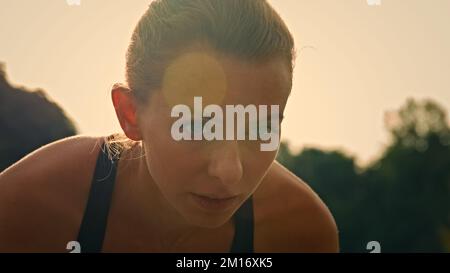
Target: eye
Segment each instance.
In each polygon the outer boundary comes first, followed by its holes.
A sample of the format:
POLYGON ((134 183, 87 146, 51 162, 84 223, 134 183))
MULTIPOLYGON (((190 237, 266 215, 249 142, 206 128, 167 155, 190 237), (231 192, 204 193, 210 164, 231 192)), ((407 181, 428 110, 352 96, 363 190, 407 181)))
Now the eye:
POLYGON ((206 123, 207 122, 211 119, 213 118, 207 117, 203 117, 202 121, 202 125, 203 127, 206 123))
MULTIPOLYGON (((203 117, 200 123, 198 122, 194 122, 197 120, 195 119, 185 120, 187 121, 183 122, 184 129, 191 134, 192 140, 194 137, 194 133, 196 129, 199 130, 200 133, 203 134, 203 128, 207 121, 208 121, 212 118, 207 117, 203 117)), ((203 137, 202 138, 203 140, 203 137)))
MULTIPOLYGON (((276 117, 274 121, 275 122, 279 125, 275 127, 272 127, 272 119, 271 117, 267 117, 265 126, 264 127, 266 128, 260 128, 264 130, 265 130, 269 133, 272 133, 272 129, 274 133, 279 131, 281 125, 281 121, 280 120, 276 120, 276 117)), ((258 124, 258 126, 260 125, 262 124, 258 124)))
POLYGON ((275 132, 272 130, 277 129, 272 127, 272 123, 270 118, 268 118, 267 123, 267 131, 271 133, 275 132))
POLYGON ((189 124, 190 128, 195 128, 195 125, 201 125, 201 128, 199 129, 203 128, 207 121, 208 121, 212 118, 207 117, 203 117, 201 123, 196 124, 195 119, 191 119, 190 121, 186 121, 191 124, 189 124))

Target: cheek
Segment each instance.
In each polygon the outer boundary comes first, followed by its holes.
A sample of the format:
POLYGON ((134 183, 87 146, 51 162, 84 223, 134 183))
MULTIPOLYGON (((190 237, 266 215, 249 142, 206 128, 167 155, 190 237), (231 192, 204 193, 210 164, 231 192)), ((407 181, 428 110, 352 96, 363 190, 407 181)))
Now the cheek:
POLYGON ((152 176, 158 186, 163 190, 168 190, 172 192, 177 192, 189 189, 190 181, 188 180, 194 179, 196 174, 195 171, 199 169, 204 163, 199 151, 192 150, 191 145, 187 145, 174 140, 169 136, 165 136, 160 132, 156 134, 147 134, 147 140, 144 144, 147 158, 147 165, 152 176))
POLYGON ((275 151, 267 152, 255 151, 246 155, 244 167, 245 175, 244 173, 244 178, 252 189, 253 190, 257 187, 269 169, 274 160, 276 156, 277 152, 275 151))

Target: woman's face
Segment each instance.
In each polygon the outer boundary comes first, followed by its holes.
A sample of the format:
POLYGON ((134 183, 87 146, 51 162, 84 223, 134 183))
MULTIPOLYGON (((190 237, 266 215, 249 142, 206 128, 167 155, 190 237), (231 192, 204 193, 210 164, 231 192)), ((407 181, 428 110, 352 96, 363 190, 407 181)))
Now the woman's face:
MULTIPOLYGON (((181 116, 171 116, 173 106, 182 104, 189 107, 194 119, 194 97, 202 97, 203 109, 210 104, 219 105, 223 112, 223 135, 226 135, 226 105, 255 105, 257 109, 261 105, 266 105, 269 113, 272 105, 279 105, 280 124, 291 86, 289 68, 284 61, 276 59, 263 63, 256 64, 212 52, 206 53, 191 52, 183 54, 172 62, 166 70, 161 89, 155 91, 138 117, 148 170, 163 195, 172 206, 191 224, 204 227, 217 227, 226 223, 243 202, 255 191, 274 160, 278 150, 278 143, 273 151, 261 151, 261 144, 269 141, 255 140, 248 140, 248 134, 244 140, 214 140, 175 140, 172 134, 172 126, 181 116), (234 197, 226 201, 221 198, 234 197)), ((244 123, 249 127, 247 118, 244 123)), ((209 119, 203 118, 203 124, 209 119)))

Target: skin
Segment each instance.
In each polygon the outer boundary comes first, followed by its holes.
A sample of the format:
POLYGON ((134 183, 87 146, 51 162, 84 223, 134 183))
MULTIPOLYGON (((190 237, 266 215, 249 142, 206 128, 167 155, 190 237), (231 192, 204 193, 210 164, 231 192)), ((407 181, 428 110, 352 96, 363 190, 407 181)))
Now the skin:
MULTIPOLYGON (((192 57, 175 59, 161 89, 154 91, 148 101, 137 103, 127 87, 115 86, 112 91, 112 99, 121 127, 128 138, 136 141, 136 145, 123 152, 119 164, 103 250, 105 252, 228 252, 234 235, 233 214, 248 197, 253 193, 255 230, 254 247, 256 252, 335 252, 339 250, 337 229, 334 219, 322 201, 302 180, 274 161, 277 151, 260 151, 260 141, 174 141, 169 131, 175 119, 170 116, 171 105, 193 101, 193 95, 203 95, 205 104, 215 103, 221 106, 233 104, 280 105, 280 113, 284 110, 291 88, 289 71, 286 63, 278 59, 257 63, 247 62, 209 50, 203 55, 182 55, 192 57), (203 209, 192 199, 192 193, 213 196, 237 196, 236 202, 226 211, 214 212, 203 209), (191 69, 181 69, 187 64, 200 62, 191 69), (206 75, 195 80, 195 75, 206 75), (214 79, 206 84, 204 79, 214 79)), ((0 174, 0 252, 67 252, 65 245, 76 238, 87 199, 95 163, 99 150, 100 138, 79 136, 51 143, 32 153, 0 174)))

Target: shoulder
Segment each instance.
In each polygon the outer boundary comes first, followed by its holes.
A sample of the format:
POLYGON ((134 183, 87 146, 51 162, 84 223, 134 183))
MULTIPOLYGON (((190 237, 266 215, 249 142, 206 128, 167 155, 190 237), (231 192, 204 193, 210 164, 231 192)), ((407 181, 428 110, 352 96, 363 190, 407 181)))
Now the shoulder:
MULTIPOLYGON (((48 240, 52 238, 60 238, 64 241, 77 232, 77 222, 80 221, 90 186, 90 182, 99 150, 102 138, 82 136, 76 136, 57 141, 44 146, 28 155, 4 171, 0 175, 0 233, 0 251, 40 251, 47 248, 53 251, 52 244, 54 240, 48 240)), ((61 250, 65 251, 65 245, 60 245, 61 250)))
POLYGON ((62 184, 67 185, 67 181, 75 180, 71 177, 77 178, 89 169, 92 169, 92 165, 96 160, 100 148, 101 138, 95 137, 77 136, 62 139, 46 145, 32 152, 5 170, 0 175, 0 193, 5 190, 17 188, 26 189, 48 187, 57 188, 62 184))
POLYGON ((274 162, 254 195, 255 201, 255 249, 259 252, 339 252, 338 231, 334 218, 327 207, 317 194, 303 181, 277 162, 274 162))

